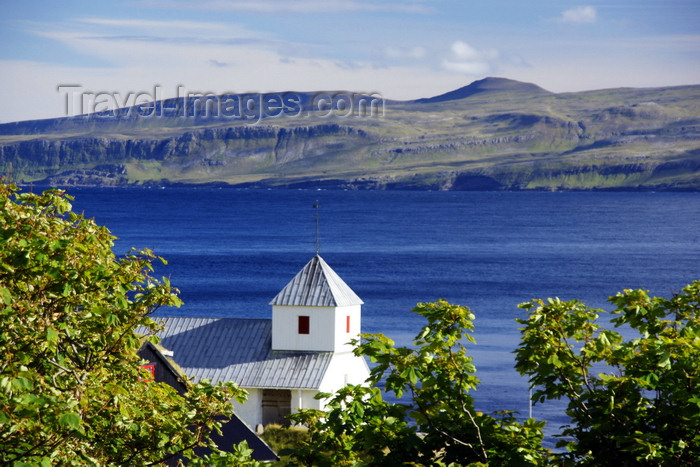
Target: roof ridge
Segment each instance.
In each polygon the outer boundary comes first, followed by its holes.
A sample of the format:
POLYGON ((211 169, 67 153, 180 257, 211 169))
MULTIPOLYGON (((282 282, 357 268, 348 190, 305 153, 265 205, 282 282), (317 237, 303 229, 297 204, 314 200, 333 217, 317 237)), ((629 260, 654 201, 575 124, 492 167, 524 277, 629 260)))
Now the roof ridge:
POLYGON ((157 315, 150 318, 156 321, 159 319, 175 319, 182 320, 182 319, 193 320, 251 320, 255 321, 260 320, 265 321, 265 320, 269 321, 272 318, 262 318, 240 317, 230 317, 208 316, 178 316, 174 315, 168 316, 163 316, 157 315))

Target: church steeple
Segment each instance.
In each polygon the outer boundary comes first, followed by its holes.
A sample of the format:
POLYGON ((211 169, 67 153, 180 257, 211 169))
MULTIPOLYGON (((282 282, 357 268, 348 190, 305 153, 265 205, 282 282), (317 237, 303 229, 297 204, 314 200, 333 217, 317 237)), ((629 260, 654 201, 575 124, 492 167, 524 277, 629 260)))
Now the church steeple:
POLYGON ((273 315, 272 322, 272 350, 324 351, 347 351, 351 350, 347 343, 352 339, 358 337, 360 332, 361 306, 363 302, 355 293, 319 255, 315 255, 271 301, 273 315))
POLYGON ((317 253, 275 297, 269 305, 330 307, 360 305, 364 303, 321 257, 317 253))

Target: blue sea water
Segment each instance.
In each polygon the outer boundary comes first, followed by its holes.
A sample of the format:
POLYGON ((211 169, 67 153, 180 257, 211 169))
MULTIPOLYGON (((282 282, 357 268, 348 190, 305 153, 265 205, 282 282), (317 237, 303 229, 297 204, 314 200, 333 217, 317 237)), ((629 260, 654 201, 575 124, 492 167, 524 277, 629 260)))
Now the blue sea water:
MULTIPOLYGON (((363 332, 381 332, 406 345, 423 324, 410 310, 418 303, 442 298, 470 307, 475 314, 477 344, 468 346, 482 383, 474 395, 478 409, 488 412, 506 409, 528 414, 528 383, 513 370, 513 353, 520 336, 515 318, 524 315, 516 305, 534 298, 580 299, 592 306, 610 309, 605 299, 623 289, 644 287, 656 295, 669 295, 700 276, 700 193, 624 193, 325 191, 303 190, 251 190, 200 188, 72 188, 74 209, 108 227, 118 238, 114 251, 121 255, 132 247, 150 248, 169 262, 157 268, 158 275, 169 277, 186 304, 180 309, 158 310, 163 315, 231 317, 270 317, 269 302, 315 253, 315 204, 319 204, 320 254, 363 300, 363 332)), ((535 405, 532 416, 550 421, 553 429, 566 422, 559 404, 535 405)))

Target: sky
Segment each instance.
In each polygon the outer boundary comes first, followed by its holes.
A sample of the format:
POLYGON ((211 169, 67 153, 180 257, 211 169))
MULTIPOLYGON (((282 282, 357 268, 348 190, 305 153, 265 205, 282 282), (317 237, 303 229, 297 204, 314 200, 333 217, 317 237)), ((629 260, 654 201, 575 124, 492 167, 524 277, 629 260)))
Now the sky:
POLYGON ((442 94, 490 75, 535 83, 555 93, 618 87, 643 87, 700 84, 700 0, 608 0, 604 1, 530 0, 202 0, 86 1, 66 0, 0 0, 0 122, 59 117, 78 113, 87 96, 111 95, 115 102, 130 104, 137 95, 164 98, 190 93, 233 93, 335 90, 363 93, 377 93, 388 99, 414 99, 442 94))

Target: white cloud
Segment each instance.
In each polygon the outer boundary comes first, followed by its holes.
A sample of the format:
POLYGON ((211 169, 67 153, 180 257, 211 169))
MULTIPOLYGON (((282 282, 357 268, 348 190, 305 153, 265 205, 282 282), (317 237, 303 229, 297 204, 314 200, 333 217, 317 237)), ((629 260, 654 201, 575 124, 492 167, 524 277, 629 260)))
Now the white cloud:
POLYGON ((218 68, 226 67, 230 66, 228 63, 222 62, 215 59, 211 59, 207 62, 211 65, 218 68))
POLYGON ((152 20, 130 20, 99 18, 78 18, 65 23, 46 28, 39 24, 33 26, 32 33, 66 45, 83 56, 96 58, 96 63, 106 63, 115 66, 129 67, 138 64, 146 69, 159 65, 163 70, 173 67, 189 55, 191 60, 219 67, 233 63, 244 57, 244 49, 256 53, 282 47, 289 47, 297 44, 276 40, 266 32, 258 32, 235 23, 152 20))
MULTIPOLYGON (((104 21, 91 19, 89 24, 75 21, 69 25, 84 24, 84 28, 57 27, 44 29, 40 34, 68 47, 87 59, 82 67, 30 61, 0 60, 0 86, 6 99, 0 110, 0 122, 65 116, 66 93, 58 90, 57 85, 79 85, 75 92, 88 94, 117 93, 122 97, 144 92, 155 93, 155 86, 159 89, 159 98, 174 97, 179 86, 184 86, 188 91, 205 93, 276 92, 289 90, 312 91, 323 89, 343 89, 356 92, 377 92, 390 99, 410 99, 438 94, 464 85, 463 76, 425 67, 409 59, 406 63, 377 67, 371 62, 342 60, 335 57, 325 58, 296 53, 286 43, 267 40, 232 41, 215 32, 198 40, 184 41, 185 36, 153 41, 146 30, 149 26, 144 23, 129 29, 130 35, 113 35, 118 25, 107 20, 99 33, 91 29, 104 21)), ((393 51, 411 57, 425 56, 427 52, 420 47, 404 47, 393 51)), ((199 25, 190 24, 190 31, 199 25)))
POLYGON ((387 46, 384 50, 386 57, 394 59, 401 59, 405 58, 414 59, 419 59, 424 58, 427 54, 427 50, 423 47, 418 46, 412 47, 391 46, 387 46))
POLYGON ((96 17, 83 17, 67 20, 67 22, 49 25, 38 23, 33 25, 32 30, 35 34, 50 37, 57 34, 66 37, 70 35, 87 39, 98 40, 129 39, 133 41, 155 41, 178 40, 188 42, 198 41, 202 43, 250 40, 270 40, 271 35, 266 31, 252 30, 238 23, 214 21, 153 20, 137 19, 123 19, 96 17))
POLYGON ((591 6, 579 6, 564 11, 561 15, 560 22, 567 23, 579 24, 594 23, 597 21, 597 12, 595 8, 591 6))
POLYGON ((469 60, 467 61, 477 60, 480 58, 480 54, 472 47, 468 44, 461 41, 457 41, 452 44, 451 49, 456 58, 460 60, 469 60))
POLYGON ((204 30, 208 31, 215 30, 225 30, 231 26, 218 22, 186 21, 178 20, 159 20, 127 19, 102 18, 92 17, 87 17, 85 18, 77 18, 75 21, 86 24, 111 27, 145 29, 149 30, 156 29, 179 30, 204 30))
POLYGON ((384 2, 361 0, 258 0, 251 1, 235 0, 207 0, 198 2, 171 0, 153 0, 146 2, 140 2, 139 6, 167 9, 195 9, 199 11, 207 10, 214 11, 236 11, 269 14, 292 13, 310 14, 319 13, 342 13, 366 11, 373 12, 415 13, 425 13, 431 11, 430 7, 425 6, 418 1, 406 2, 384 2))
POLYGON ((483 62, 455 62, 445 60, 442 65, 444 69, 450 71, 471 76, 482 76, 488 74, 490 70, 489 65, 483 62))
POLYGON ((450 56, 442 61, 442 68, 448 71, 464 74, 471 76, 482 76, 486 75, 492 71, 494 67, 494 63, 500 56, 499 51, 494 49, 484 50, 479 50, 462 41, 455 41, 451 47, 451 52, 450 56))

